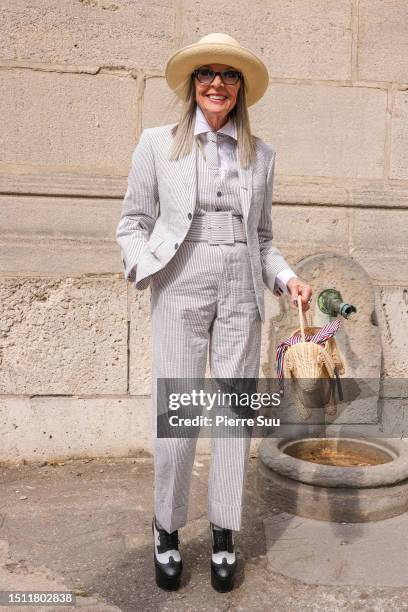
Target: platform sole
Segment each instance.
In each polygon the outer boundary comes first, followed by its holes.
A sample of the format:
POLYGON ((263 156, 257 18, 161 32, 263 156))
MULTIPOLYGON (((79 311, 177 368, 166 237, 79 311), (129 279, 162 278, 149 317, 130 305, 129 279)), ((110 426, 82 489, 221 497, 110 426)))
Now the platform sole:
MULTIPOLYGON (((155 562, 155 571, 156 583, 159 588, 170 591, 178 590, 180 586, 181 574, 181 570, 179 575, 175 576, 168 576, 155 562)), ((182 565, 181 568, 182 571, 182 565)))
POLYGON ((232 590, 234 586, 235 570, 230 576, 223 578, 218 575, 211 565, 211 584, 214 589, 219 592, 227 592, 232 590))

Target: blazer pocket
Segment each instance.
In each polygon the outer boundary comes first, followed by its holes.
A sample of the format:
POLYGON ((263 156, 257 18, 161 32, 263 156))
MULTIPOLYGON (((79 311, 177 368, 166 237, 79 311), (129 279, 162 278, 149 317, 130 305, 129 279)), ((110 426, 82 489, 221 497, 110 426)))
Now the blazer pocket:
POLYGON ((151 253, 154 254, 159 246, 165 241, 165 239, 159 235, 153 232, 152 233, 148 242, 148 247, 151 253))

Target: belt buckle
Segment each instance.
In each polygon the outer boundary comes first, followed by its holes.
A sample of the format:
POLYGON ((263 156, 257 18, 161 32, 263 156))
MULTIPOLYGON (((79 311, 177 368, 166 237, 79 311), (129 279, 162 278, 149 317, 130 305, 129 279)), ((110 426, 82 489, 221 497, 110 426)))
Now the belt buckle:
POLYGON ((208 243, 216 245, 219 244, 234 244, 235 240, 234 233, 232 211, 212 211, 206 213, 206 220, 208 223, 207 227, 209 231, 208 236, 208 243))

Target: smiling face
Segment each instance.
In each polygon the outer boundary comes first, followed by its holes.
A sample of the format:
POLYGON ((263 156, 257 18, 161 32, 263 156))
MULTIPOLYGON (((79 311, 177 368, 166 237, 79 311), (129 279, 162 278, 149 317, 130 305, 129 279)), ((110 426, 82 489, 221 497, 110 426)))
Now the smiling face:
MULTIPOLYGON (((219 129, 227 122, 229 112, 233 109, 236 104, 238 92, 241 85, 240 79, 235 85, 225 85, 219 75, 216 76, 211 84, 202 84, 195 77, 195 95, 197 104, 199 105, 207 120, 215 129, 219 129)), ((236 69, 231 66, 223 64, 206 64, 200 67, 209 68, 216 72, 220 72, 230 69, 236 69)))

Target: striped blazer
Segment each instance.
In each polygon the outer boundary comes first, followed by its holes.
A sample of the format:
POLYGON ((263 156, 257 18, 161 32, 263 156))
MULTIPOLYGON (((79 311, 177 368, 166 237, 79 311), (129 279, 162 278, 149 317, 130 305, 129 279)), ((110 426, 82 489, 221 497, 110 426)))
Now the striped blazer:
MULTIPOLYGON (((178 160, 169 160, 168 156, 172 141, 172 130, 176 124, 170 124, 165 126, 144 129, 133 154, 127 189, 123 202, 121 217, 116 232, 116 240, 121 249, 125 279, 135 282, 136 289, 144 289, 148 287, 151 275, 162 269, 172 258, 183 241, 190 227, 196 204, 197 182, 196 166, 198 145, 194 139, 191 153, 178 160)), ((272 246, 272 224, 271 215, 274 169, 276 153, 273 148, 256 136, 256 160, 249 168, 241 169, 238 163, 242 211, 256 297, 261 318, 264 322, 264 283, 273 292, 275 285, 275 278, 278 273, 289 266, 279 251, 272 246)))

